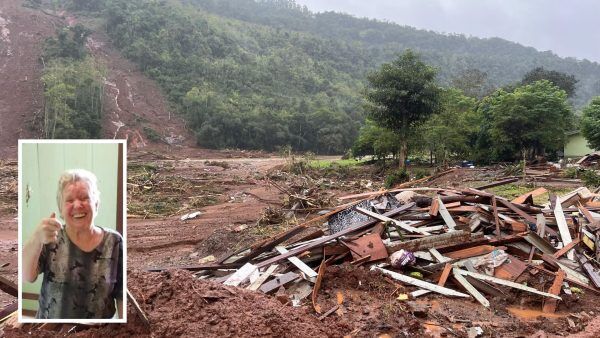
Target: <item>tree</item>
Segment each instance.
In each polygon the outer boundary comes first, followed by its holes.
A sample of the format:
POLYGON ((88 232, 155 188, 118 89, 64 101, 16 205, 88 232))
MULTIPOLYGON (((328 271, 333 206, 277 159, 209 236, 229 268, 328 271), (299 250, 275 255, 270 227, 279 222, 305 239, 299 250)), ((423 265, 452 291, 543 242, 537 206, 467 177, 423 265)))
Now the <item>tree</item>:
POLYGON ((463 71, 452 79, 451 86, 462 90, 466 96, 468 96, 479 99, 490 93, 493 89, 489 83, 488 74, 479 70, 480 69, 471 68, 463 71))
POLYGON ((561 72, 550 70, 545 69, 542 67, 538 67, 525 74, 521 82, 522 86, 523 85, 531 84, 537 81, 543 80, 547 80, 551 82, 556 86, 560 88, 566 92, 568 97, 571 98, 575 93, 577 80, 574 75, 569 75, 561 72))
POLYGON ((385 160, 388 155, 398 153, 399 147, 398 148, 399 140, 397 134, 388 129, 380 127, 371 120, 367 119, 365 125, 361 127, 359 134, 352 148, 352 155, 357 158, 369 155, 374 155, 376 159, 381 160, 385 163, 385 160))
POLYGON ((583 109, 583 113, 581 121, 581 132, 588 142, 589 145, 594 149, 600 149, 600 96, 596 96, 590 103, 590 104, 583 109))
POLYGON ((432 115, 428 121, 423 124, 422 133, 424 142, 432 155, 435 155, 436 163, 445 165, 449 157, 454 156, 468 157, 474 145, 479 126, 480 120, 475 109, 477 100, 471 97, 465 95, 458 89, 451 88, 444 90, 442 97, 443 107, 439 113, 432 115))
POLYGON ((542 80, 529 85, 518 87, 512 92, 507 92, 500 90, 493 95, 486 102, 487 111, 491 117, 490 133, 492 144, 499 152, 505 150, 507 145, 520 152, 523 158, 531 158, 535 155, 542 154, 548 149, 557 150, 564 146, 565 132, 571 124, 573 115, 570 106, 567 101, 567 95, 565 91, 557 87, 547 80, 542 80))
POLYGON ((367 101, 366 108, 370 118, 383 127, 390 129, 398 135, 400 140, 399 159, 400 168, 404 168, 408 153, 408 138, 410 129, 419 126, 432 114, 438 111, 440 106, 440 89, 435 82, 436 70, 421 61, 419 56, 409 49, 395 60, 390 63, 383 64, 378 71, 371 74, 367 77, 368 82, 365 95, 367 101))

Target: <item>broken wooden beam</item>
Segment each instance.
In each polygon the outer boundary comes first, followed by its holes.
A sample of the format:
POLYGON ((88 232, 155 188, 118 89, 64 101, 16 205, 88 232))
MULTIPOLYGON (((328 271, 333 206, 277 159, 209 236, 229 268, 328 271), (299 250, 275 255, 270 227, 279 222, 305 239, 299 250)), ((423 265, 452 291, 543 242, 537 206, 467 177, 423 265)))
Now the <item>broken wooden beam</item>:
POLYGON ((466 280, 466 278, 459 273, 457 268, 453 268, 453 276, 456 281, 465 288, 466 291, 470 294, 481 304, 485 307, 489 307, 490 305, 489 301, 472 285, 466 280))
MULTIPOLYGON (((314 282, 318 274, 311 268, 298 258, 294 256, 286 258, 293 264, 308 277, 309 281, 314 282)), ((284 254, 289 252, 290 251, 281 246, 274 247, 280 254, 284 254)))
POLYGON ((386 247, 389 254, 397 251, 403 249, 410 251, 414 251, 425 250, 442 246, 468 242, 471 237, 471 232, 466 230, 459 230, 438 235, 433 235, 426 237, 398 243, 392 243, 386 247))
POLYGON ((277 264, 273 264, 267 268, 265 272, 261 274, 258 278, 247 287, 247 289, 254 291, 258 290, 263 283, 270 277, 277 268, 278 266, 277 264))
POLYGON ((513 282, 490 276, 483 274, 472 272, 460 269, 453 270, 465 276, 470 276, 482 280, 514 288, 543 296, 557 299, 562 301, 561 297, 548 293, 540 291, 536 289, 520 284, 513 282))
MULTIPOLYGON (((564 246, 566 246, 573 241, 565 218, 562 207, 561 203, 555 203, 554 214, 562 241, 564 246)), ((574 259, 573 253, 568 251, 567 257, 572 260, 574 259)))
POLYGON ((580 254, 577 254, 577 258, 581 265, 583 269, 588 275, 592 281, 596 288, 600 288, 600 275, 599 270, 595 268, 585 256, 580 254))
POLYGON ((450 231, 454 231, 456 227, 456 224, 454 220, 448 211, 444 203, 440 198, 438 195, 437 200, 438 200, 439 208, 438 212, 442 217, 447 226, 449 227, 450 231))
MULTIPOLYGON (((559 269, 554 280, 552 285, 548 291, 550 293, 559 296, 565 276, 565 272, 561 269, 559 269)), ((547 299, 544 304, 542 311, 545 313, 554 313, 558 304, 556 299, 547 299)))
POLYGON ((16 284, 6 278, 2 276, 0 276, 0 290, 1 290, 14 297, 18 297, 18 288, 16 284))
POLYGON ((412 285, 444 295, 449 296, 460 297, 467 298, 471 296, 451 289, 427 282, 414 278, 392 271, 373 266, 371 270, 381 271, 383 273, 390 276, 395 279, 408 284, 412 285))
POLYGON ((376 219, 383 222, 391 222, 406 231, 411 232, 419 233, 427 235, 431 234, 421 229, 415 228, 405 223, 389 217, 384 216, 360 207, 354 208, 359 212, 363 214, 376 219))
POLYGON ((288 272, 288 273, 281 275, 262 285, 259 290, 264 293, 268 293, 281 287, 301 277, 299 274, 294 272, 288 272))
MULTIPOLYGON (((370 220, 358 224, 331 235, 323 237, 315 241, 302 246, 288 252, 266 260, 256 265, 260 268, 273 264, 289 257, 294 256, 302 252, 321 246, 325 243, 356 231, 358 231, 374 225, 379 221, 377 220, 370 220)), ((416 203, 412 202, 383 214, 389 217, 408 210, 414 207, 416 203)))
POLYGON ((480 190, 482 190, 490 188, 499 186, 504 185, 518 181, 521 178, 509 178, 509 179, 493 182, 489 184, 483 185, 475 188, 475 189, 480 190))
POLYGON ((146 327, 150 327, 150 322, 148 318, 140 306, 135 298, 127 288, 126 290, 128 299, 129 299, 136 313, 142 322, 146 327))
POLYGON ((581 241, 580 238, 576 238, 576 239, 553 254, 553 255, 555 258, 559 258, 566 253, 571 250, 581 241))

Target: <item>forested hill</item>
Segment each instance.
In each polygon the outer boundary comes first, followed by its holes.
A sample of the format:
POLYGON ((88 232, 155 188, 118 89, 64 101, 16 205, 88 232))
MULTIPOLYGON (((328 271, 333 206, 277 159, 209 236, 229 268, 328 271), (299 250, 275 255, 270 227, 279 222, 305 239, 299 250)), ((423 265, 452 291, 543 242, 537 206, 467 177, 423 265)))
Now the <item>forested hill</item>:
POLYGON ((70 9, 92 17, 103 16, 104 26, 116 47, 158 82, 178 110, 185 114, 200 146, 220 148, 231 147, 274 150, 281 146, 290 145, 296 150, 310 150, 321 153, 342 153, 351 147, 364 117, 362 91, 367 73, 378 68, 381 63, 389 61, 409 47, 421 53, 425 61, 439 68, 439 82, 444 85, 470 82, 469 75, 487 73, 487 90, 519 81, 525 73, 538 66, 574 75, 579 81, 575 105, 581 106, 600 93, 600 65, 583 60, 562 59, 548 52, 542 53, 505 40, 468 38, 458 35, 443 35, 388 23, 333 13, 316 14, 288 0, 61 0, 70 9))
POLYGON ((367 49, 370 66, 390 61, 398 51, 410 48, 421 52, 425 61, 440 68, 439 76, 441 84, 450 84, 453 78, 470 69, 477 69, 487 73, 490 84, 495 87, 502 86, 520 80, 525 73, 536 67, 541 67, 574 75, 579 81, 574 103, 577 107, 587 104, 592 97, 600 94, 600 64, 586 60, 578 60, 574 58, 561 58, 549 51, 544 52, 499 38, 484 39, 456 34, 442 34, 387 22, 363 18, 358 18, 345 14, 332 12, 314 13, 290 0, 184 0, 207 11, 223 16, 283 29, 301 32, 307 32, 323 38, 345 41, 357 47, 367 49))

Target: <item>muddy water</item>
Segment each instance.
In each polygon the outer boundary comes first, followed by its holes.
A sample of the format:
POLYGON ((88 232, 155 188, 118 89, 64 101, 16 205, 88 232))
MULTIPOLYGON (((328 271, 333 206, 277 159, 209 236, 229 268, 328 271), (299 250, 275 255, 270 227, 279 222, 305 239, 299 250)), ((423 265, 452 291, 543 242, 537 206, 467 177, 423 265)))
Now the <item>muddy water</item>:
POLYGON ((554 313, 544 313, 540 310, 523 308, 513 307, 508 307, 507 310, 512 314, 518 318, 522 320, 530 321, 531 320, 535 320, 539 317, 554 318, 559 318, 568 316, 568 314, 554 313))

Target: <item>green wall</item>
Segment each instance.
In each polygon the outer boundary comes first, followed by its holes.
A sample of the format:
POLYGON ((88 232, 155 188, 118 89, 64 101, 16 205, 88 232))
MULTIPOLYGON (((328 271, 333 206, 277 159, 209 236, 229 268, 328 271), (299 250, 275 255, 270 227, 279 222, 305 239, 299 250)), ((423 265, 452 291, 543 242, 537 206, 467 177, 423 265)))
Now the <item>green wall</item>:
POLYGON ((589 147, 586 139, 580 133, 576 133, 567 137, 567 142, 564 148, 564 158, 574 158, 581 157, 594 151, 589 147))
MULTIPOLYGON (((66 170, 78 168, 89 170, 97 176, 99 188, 101 194, 99 212, 94 222, 99 226, 116 229, 118 161, 118 144, 100 143, 22 143, 21 172, 22 177, 20 189, 22 229, 20 241, 24 243, 31 235, 41 218, 49 217, 52 212, 59 214, 56 202, 56 194, 59 175, 66 170)), ((22 288, 23 292, 39 294, 43 275, 39 275, 35 283, 23 282, 22 288)), ((38 302, 23 299, 23 309, 37 310, 38 302)))

